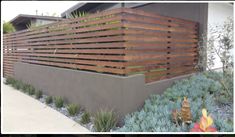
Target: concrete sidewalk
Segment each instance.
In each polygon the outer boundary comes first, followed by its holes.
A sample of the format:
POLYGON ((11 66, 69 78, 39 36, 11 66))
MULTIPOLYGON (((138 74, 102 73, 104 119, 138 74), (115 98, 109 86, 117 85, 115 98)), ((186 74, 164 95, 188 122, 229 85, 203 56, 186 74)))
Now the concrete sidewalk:
POLYGON ((45 132, 54 132, 58 133, 71 132, 89 132, 88 130, 72 120, 68 118, 59 112, 49 107, 35 99, 7 85, 3 84, 2 85, 2 91, 1 93, 3 101, 2 102, 2 109, 1 113, 2 117, 2 133, 13 133, 18 132, 16 133, 25 132, 38 132, 36 133, 45 132))

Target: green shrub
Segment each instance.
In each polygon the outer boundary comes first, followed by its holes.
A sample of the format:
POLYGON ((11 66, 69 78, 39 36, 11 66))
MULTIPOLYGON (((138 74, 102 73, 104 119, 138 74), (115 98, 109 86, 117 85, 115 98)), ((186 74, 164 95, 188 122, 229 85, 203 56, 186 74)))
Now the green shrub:
POLYGON ((78 105, 74 104, 69 104, 67 108, 68 111, 71 116, 75 116, 76 115, 80 108, 78 105))
POLYGON ((14 89, 16 89, 18 82, 16 79, 11 85, 14 89))
POLYGON ((37 99, 40 99, 42 96, 42 91, 41 90, 37 90, 35 93, 37 99))
POLYGON ((18 90, 22 89, 22 88, 24 84, 22 81, 14 79, 14 78, 9 77, 9 78, 6 79, 6 84, 11 84, 12 87, 18 90))
POLYGON ((15 83, 15 79, 11 77, 7 77, 6 80, 5 84, 8 85, 15 83))
POLYGON ((18 90, 22 89, 23 85, 23 83, 21 81, 17 80, 15 80, 12 85, 14 88, 18 90))
POLYGON ((90 114, 88 112, 84 112, 84 113, 81 118, 81 121, 79 121, 83 124, 86 124, 90 122, 90 114))
POLYGON ((51 104, 53 101, 52 96, 47 96, 46 99, 46 104, 51 104))
POLYGON ((183 125, 177 126, 171 119, 171 113, 174 108, 180 110, 183 97, 188 97, 191 109, 192 115, 192 123, 197 123, 201 116, 201 112, 202 108, 206 108, 209 113, 213 113, 214 122, 219 131, 232 131, 234 130, 230 127, 234 127, 232 122, 228 123, 229 119, 226 119, 214 111, 217 109, 216 102, 216 97, 218 93, 222 90, 222 86, 218 81, 211 79, 204 75, 198 74, 186 79, 181 80, 176 82, 173 86, 167 89, 163 94, 159 95, 151 95, 151 97, 145 101, 144 107, 139 111, 126 115, 124 122, 125 122, 124 126, 117 130, 123 132, 188 132, 193 125, 194 124, 190 124, 187 126, 183 125), (223 121, 216 121, 219 119, 223 119, 223 121))
POLYGON ((63 106, 64 102, 62 98, 63 97, 55 97, 54 102, 55 102, 55 106, 58 108, 64 107, 63 106))
POLYGON ((15 32, 15 28, 14 27, 11 23, 7 22, 6 21, 3 25, 3 34, 14 32, 15 32))
POLYGON ((111 111, 100 111, 95 115, 94 126, 96 131, 99 132, 108 132, 113 128, 116 126, 116 119, 114 113, 111 111))
POLYGON ((26 90, 26 92, 30 95, 34 95, 35 93, 35 88, 31 85, 29 85, 26 90))
POLYGON ((27 93, 30 87, 30 85, 28 84, 24 84, 22 87, 22 91, 26 93, 26 91, 27 93))

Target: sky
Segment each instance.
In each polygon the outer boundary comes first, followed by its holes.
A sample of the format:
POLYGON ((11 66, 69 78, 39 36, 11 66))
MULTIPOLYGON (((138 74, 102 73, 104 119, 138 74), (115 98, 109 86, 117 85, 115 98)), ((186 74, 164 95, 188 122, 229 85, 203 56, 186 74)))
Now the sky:
POLYGON ((36 9, 39 16, 40 15, 43 13, 43 15, 53 15, 55 12, 57 16, 60 16, 60 14, 69 8, 73 6, 79 2, 77 1, 58 1, 60 2, 52 1, 3 1, 1 2, 2 6, 2 10, 1 15, 2 21, 4 21, 8 22, 19 14, 25 14, 36 15, 36 9))

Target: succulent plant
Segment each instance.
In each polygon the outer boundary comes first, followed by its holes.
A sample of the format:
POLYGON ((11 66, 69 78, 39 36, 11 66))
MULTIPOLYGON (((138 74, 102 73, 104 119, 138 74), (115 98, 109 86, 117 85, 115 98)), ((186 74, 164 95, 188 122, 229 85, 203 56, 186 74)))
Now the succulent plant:
POLYGON ((199 123, 195 123, 194 126, 190 131, 193 132, 216 132, 217 130, 216 128, 212 127, 213 121, 212 117, 209 115, 208 117, 207 112, 207 110, 206 109, 202 109, 202 116, 199 123))

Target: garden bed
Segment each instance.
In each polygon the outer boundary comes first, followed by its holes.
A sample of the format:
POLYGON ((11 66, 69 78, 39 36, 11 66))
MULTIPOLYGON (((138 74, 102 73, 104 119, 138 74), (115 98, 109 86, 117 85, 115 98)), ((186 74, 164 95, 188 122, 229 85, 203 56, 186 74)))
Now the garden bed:
POLYGON ((178 81, 171 87, 166 90, 162 95, 155 94, 145 101, 143 108, 139 111, 130 114, 125 117, 124 124, 122 127, 115 126, 117 121, 112 112, 100 112, 99 115, 91 116, 85 110, 74 104, 70 104, 68 105, 63 102, 62 98, 56 97, 51 97, 44 95, 33 87, 20 81, 15 80, 12 78, 8 78, 5 83, 10 84, 15 88, 25 93, 27 93, 37 99, 41 102, 55 109, 70 118, 82 125, 91 131, 100 131, 123 132, 188 132, 194 127, 195 123, 198 123, 202 114, 201 110, 205 108, 214 120, 213 126, 217 131, 224 132, 232 132, 233 130, 233 75, 224 79, 225 85, 231 93, 225 92, 223 87, 220 82, 223 77, 221 73, 214 72, 196 74, 189 78, 178 81), (183 98, 187 98, 190 105, 191 118, 191 122, 187 123, 180 121, 176 123, 172 117, 172 112, 175 110, 181 110, 183 98), (83 118, 87 122, 80 122, 83 118), (84 118, 84 114, 87 114, 86 118, 84 118), (52 101, 48 101, 50 97, 52 101))

